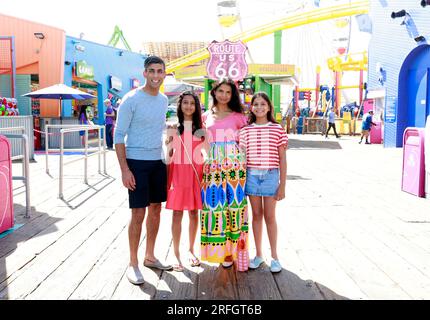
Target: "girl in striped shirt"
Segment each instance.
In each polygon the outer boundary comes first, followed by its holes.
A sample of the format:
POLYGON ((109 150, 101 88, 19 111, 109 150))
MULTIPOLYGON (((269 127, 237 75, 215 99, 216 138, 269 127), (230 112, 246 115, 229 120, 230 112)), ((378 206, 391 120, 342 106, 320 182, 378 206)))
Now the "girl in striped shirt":
POLYGON ((239 145, 242 151, 246 155, 247 169, 247 176, 245 192, 249 197, 252 209, 252 225, 256 249, 256 256, 250 261, 249 268, 254 269, 258 268, 264 261, 262 255, 263 216, 266 224, 267 231, 271 248, 271 253, 272 259, 270 267, 271 272, 280 272, 282 268, 277 255, 277 238, 276 203, 285 198, 286 168, 287 168, 286 153, 288 139, 285 131, 275 120, 273 114, 273 106, 268 96, 263 92, 258 92, 252 97, 251 104, 251 112, 249 121, 249 125, 241 129, 240 136, 239 145))

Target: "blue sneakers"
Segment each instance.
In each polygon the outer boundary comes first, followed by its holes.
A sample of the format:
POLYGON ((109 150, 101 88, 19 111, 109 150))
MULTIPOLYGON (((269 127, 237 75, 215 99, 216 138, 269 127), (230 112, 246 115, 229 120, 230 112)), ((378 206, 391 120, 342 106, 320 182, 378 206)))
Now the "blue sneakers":
POLYGON ((251 269, 256 269, 264 262, 263 258, 259 257, 260 256, 255 256, 254 259, 250 260, 249 267, 251 269))
POLYGON ((282 267, 279 261, 280 260, 272 260, 271 263, 270 270, 272 273, 276 273, 281 271, 282 269, 282 267))

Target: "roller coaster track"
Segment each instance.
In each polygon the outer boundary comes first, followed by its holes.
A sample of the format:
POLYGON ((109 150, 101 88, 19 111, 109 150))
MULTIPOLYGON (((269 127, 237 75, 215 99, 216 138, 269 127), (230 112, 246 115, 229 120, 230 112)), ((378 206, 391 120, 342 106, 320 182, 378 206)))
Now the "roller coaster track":
MULTIPOLYGON (((245 43, 281 30, 293 28, 322 21, 334 19, 347 16, 350 16, 369 13, 369 1, 365 1, 361 1, 318 9, 302 13, 289 15, 283 18, 272 22, 249 30, 236 35, 228 39, 231 41, 236 41, 240 40, 245 43)), ((177 70, 193 64, 199 61, 209 58, 209 54, 208 49, 204 48, 195 51, 178 59, 171 61, 166 67, 166 72, 171 73, 177 70)))

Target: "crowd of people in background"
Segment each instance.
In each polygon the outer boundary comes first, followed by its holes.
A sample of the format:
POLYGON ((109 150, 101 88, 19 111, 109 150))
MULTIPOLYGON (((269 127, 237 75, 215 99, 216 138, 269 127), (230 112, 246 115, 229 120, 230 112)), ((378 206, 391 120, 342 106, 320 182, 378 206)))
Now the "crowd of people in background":
MULTIPOLYGON (((322 117, 321 128, 321 134, 327 139, 329 134, 332 128, 336 138, 340 138, 340 134, 337 132, 336 123, 336 112, 334 107, 329 107, 322 117)), ((297 129, 298 125, 299 116, 293 110, 291 106, 283 113, 281 124, 284 130, 288 133, 295 134, 299 133, 297 129)), ((365 138, 365 144, 372 144, 369 140, 370 132, 372 130, 372 126, 378 125, 373 121, 374 111, 370 110, 364 114, 361 119, 361 135, 359 143, 360 145, 365 138)), ((310 119, 306 119, 303 117, 301 125, 302 127, 302 132, 304 132, 304 128, 310 119)), ((349 135, 355 135, 354 130, 355 130, 349 122, 349 135)), ((315 118, 316 121, 321 119, 315 118)), ((357 122, 357 119, 353 120, 357 122)), ((382 120, 382 114, 381 117, 382 120)))

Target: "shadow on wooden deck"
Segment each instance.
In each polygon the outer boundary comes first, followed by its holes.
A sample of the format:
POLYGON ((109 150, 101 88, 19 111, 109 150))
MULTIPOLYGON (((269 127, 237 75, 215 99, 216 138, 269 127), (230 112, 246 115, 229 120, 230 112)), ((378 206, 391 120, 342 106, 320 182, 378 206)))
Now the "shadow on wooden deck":
POLYGON ((100 174, 97 178, 96 176, 97 181, 89 184, 82 184, 82 188, 79 190, 74 190, 74 193, 66 196, 65 198, 61 200, 66 206, 73 210, 77 209, 83 205, 89 200, 90 200, 97 194, 101 192, 111 184, 115 182, 116 179, 110 175, 100 174))
POLYGON ((14 204, 15 225, 23 224, 23 226, 9 234, 4 238, 1 239, 0 254, 0 299, 8 299, 8 291, 7 287, 9 282, 15 280, 10 278, 10 276, 23 267, 36 257, 39 253, 35 247, 33 252, 28 250, 18 257, 13 259, 6 264, 7 258, 14 253, 17 248, 19 243, 23 243, 30 239, 33 239, 40 236, 44 236, 49 233, 54 233, 58 230, 55 225, 61 219, 51 217, 47 212, 39 212, 33 207, 31 207, 31 214, 30 218, 24 218, 26 207, 18 204, 14 204))
MULTIPOLYGON (((298 140, 293 138, 289 138, 288 145, 288 149, 312 150, 321 149, 329 149, 333 150, 342 149, 342 148, 339 142, 335 141, 325 140, 326 141, 314 140, 298 140)), ((333 137, 332 137, 332 139, 337 139, 333 137)))
POLYGON ((251 270, 247 272, 237 272, 234 266, 230 268, 225 268, 202 263, 200 268, 186 269, 181 273, 171 271, 167 272, 153 271, 159 275, 160 282, 157 288, 152 284, 147 282, 139 287, 143 292, 151 296, 150 300, 347 300, 347 298, 338 294, 321 284, 310 280, 305 280, 284 268, 280 273, 272 274, 266 264, 256 270, 251 270))

